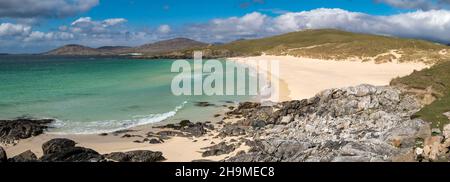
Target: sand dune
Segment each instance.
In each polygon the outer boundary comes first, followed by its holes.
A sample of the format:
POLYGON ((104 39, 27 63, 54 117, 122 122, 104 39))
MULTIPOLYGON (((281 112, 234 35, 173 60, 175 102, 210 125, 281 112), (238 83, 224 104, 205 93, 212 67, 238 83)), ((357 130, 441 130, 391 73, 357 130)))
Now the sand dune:
POLYGON ((289 56, 265 56, 238 58, 230 58, 229 60, 235 61, 244 64, 250 60, 278 62, 279 66, 280 89, 278 94, 281 101, 303 99, 312 97, 322 90, 333 88, 338 88, 363 84, 369 84, 378 86, 383 85, 388 85, 393 78, 405 76, 410 74, 415 70, 420 70, 428 66, 422 63, 389 63, 377 64, 373 62, 351 61, 342 61, 324 60, 305 58, 301 58, 289 56), (285 83, 288 89, 283 89, 285 83))

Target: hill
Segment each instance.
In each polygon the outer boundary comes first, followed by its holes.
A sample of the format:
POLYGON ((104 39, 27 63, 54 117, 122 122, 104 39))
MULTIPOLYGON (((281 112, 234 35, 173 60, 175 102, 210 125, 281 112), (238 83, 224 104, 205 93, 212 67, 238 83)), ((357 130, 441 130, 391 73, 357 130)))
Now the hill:
POLYGON ((61 47, 42 54, 47 55, 54 55, 77 56, 111 56, 115 55, 132 54, 152 55, 153 54, 161 54, 169 52, 182 50, 190 48, 198 48, 206 46, 208 44, 185 38, 176 38, 174 39, 166 40, 140 46, 136 47, 118 46, 105 46, 97 48, 93 48, 81 45, 74 45, 76 44, 66 45, 61 47))
POLYGON ((105 53, 103 51, 93 48, 80 45, 72 44, 68 45, 66 45, 62 47, 52 50, 48 52, 44 53, 44 55, 62 55, 66 56, 77 55, 82 56, 101 55, 105 55, 105 53))
POLYGON ((249 56, 260 55, 263 53, 274 55, 288 55, 313 58, 343 60, 356 58, 368 61, 384 62, 391 61, 397 61, 401 62, 410 61, 419 61, 429 63, 438 62, 450 58, 450 48, 444 45, 421 40, 396 38, 392 37, 364 34, 352 33, 338 30, 328 29, 323 29, 319 30, 308 30, 290 33, 266 38, 251 40, 241 40, 222 45, 211 47, 208 51, 215 52, 226 52, 229 54, 239 56, 249 56))
POLYGON ((175 51, 192 48, 199 48, 207 46, 208 44, 201 42, 185 38, 176 38, 174 39, 166 40, 144 45, 134 48, 134 52, 142 53, 146 55, 149 55, 157 53, 165 53, 175 51))

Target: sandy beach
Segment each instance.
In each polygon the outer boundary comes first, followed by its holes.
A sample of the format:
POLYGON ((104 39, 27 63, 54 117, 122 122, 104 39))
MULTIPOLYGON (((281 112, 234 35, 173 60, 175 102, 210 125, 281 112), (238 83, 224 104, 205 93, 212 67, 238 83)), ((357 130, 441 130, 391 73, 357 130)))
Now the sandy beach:
MULTIPOLYGON (((326 60, 303 58, 288 56, 274 56, 264 55, 265 56, 239 58, 229 58, 229 60, 235 61, 244 64, 250 60, 274 62, 275 61, 279 63, 279 84, 280 86, 279 93, 274 93, 279 95, 280 101, 297 100, 309 98, 314 96, 321 91, 332 88, 339 88, 364 84, 368 84, 377 86, 388 85, 393 78, 405 76, 410 74, 415 70, 421 70, 429 66, 422 63, 389 63, 377 64, 373 62, 362 62, 361 60, 343 61, 326 60)), ((268 71, 270 75, 270 70, 266 70, 268 71)), ((277 102, 277 100, 272 101, 277 102)))
MULTIPOLYGON (((236 58, 231 58, 228 60, 244 63, 249 60, 275 61, 279 61, 279 67, 280 71, 279 80, 280 86, 279 93, 281 101, 304 99, 311 97, 323 90, 331 88, 338 88, 362 84, 383 85, 388 85, 391 79, 407 75, 411 73, 415 70, 420 70, 427 67, 427 65, 418 63, 391 63, 377 64, 369 62, 353 61, 337 61, 290 57, 291 56, 260 56, 258 57, 236 58)), ((248 147, 241 145, 239 149, 232 153, 218 156, 203 158, 202 153, 204 147, 208 147, 234 138, 225 138, 215 137, 217 134, 217 130, 198 138, 190 137, 174 137, 160 144, 138 143, 134 142, 150 131, 157 131, 159 130, 151 127, 155 125, 148 125, 131 129, 135 130, 127 133, 137 136, 124 138, 122 134, 109 134, 105 136, 95 135, 59 135, 45 134, 20 141, 16 146, 3 146, 9 156, 13 156, 21 153, 25 151, 30 150, 38 156, 42 156, 42 151, 41 147, 44 142, 54 138, 66 138, 71 139, 77 142, 79 146, 91 148, 102 154, 107 154, 113 152, 124 152, 136 150, 144 150, 161 151, 168 162, 187 162, 202 159, 218 161, 234 155, 241 150, 248 150, 248 147)), ((234 122, 231 120, 225 120, 225 122, 234 122)), ((222 118, 216 118, 216 122, 222 118)))

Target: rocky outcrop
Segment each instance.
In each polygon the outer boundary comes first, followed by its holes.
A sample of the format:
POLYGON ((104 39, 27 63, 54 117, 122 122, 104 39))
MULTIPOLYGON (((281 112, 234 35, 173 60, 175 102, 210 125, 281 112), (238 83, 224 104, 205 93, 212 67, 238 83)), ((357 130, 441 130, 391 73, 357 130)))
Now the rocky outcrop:
POLYGON ((41 134, 45 131, 54 120, 49 119, 45 119, 37 120, 21 118, 22 119, 10 120, 0 120, 0 143, 9 144, 15 144, 18 140, 33 137, 41 134))
POLYGON ((138 151, 124 152, 126 153, 121 152, 117 152, 109 154, 104 155, 105 158, 116 162, 158 162, 166 160, 163 156, 161 152, 157 152, 142 150, 138 151))
MULTIPOLYGON (((411 119, 412 115, 422 107, 410 96, 404 95, 399 91, 390 87, 378 87, 367 85, 339 89, 332 89, 324 91, 312 98, 306 100, 285 102, 272 107, 265 107, 257 104, 246 107, 242 106, 228 114, 231 115, 242 114, 244 118, 240 125, 247 125, 255 121, 264 121, 266 125, 261 130, 253 127, 247 127, 247 135, 255 140, 246 143, 251 147, 250 152, 232 157, 226 161, 241 162, 304 162, 309 161, 360 162, 383 161, 394 161, 414 152, 418 138, 427 138, 431 132, 428 123, 419 119, 411 119)), ((414 160, 413 156, 406 160, 414 160)))

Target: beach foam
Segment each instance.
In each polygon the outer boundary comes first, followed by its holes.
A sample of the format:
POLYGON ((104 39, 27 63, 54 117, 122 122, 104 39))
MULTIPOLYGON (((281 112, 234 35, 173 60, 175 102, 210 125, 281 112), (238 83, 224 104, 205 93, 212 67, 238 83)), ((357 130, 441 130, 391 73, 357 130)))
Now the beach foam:
POLYGON ((155 123, 163 121, 172 117, 176 115, 178 111, 182 109, 189 102, 185 101, 183 103, 177 106, 171 111, 163 113, 154 114, 139 116, 135 116, 131 119, 118 121, 116 120, 98 121, 86 122, 68 121, 58 120, 52 125, 53 129, 50 129, 49 134, 56 134, 60 135, 67 134, 93 134, 108 133, 127 129, 143 125, 155 123))

